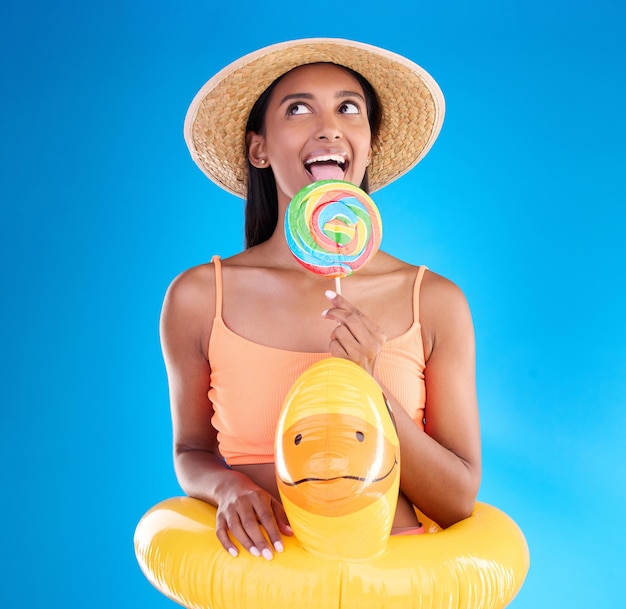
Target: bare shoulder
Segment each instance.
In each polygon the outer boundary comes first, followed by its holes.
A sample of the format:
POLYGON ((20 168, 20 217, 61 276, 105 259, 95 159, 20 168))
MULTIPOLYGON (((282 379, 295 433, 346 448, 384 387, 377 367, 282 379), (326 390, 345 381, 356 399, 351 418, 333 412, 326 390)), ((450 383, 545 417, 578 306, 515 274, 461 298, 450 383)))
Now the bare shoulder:
POLYGON ((424 276, 420 292, 420 321, 425 344, 425 351, 427 355, 431 354, 435 344, 452 335, 459 336, 465 336, 468 340, 473 333, 473 325, 469 305, 465 296, 460 287, 450 280, 434 272, 427 270, 424 276))
POLYGON ((164 301, 164 309, 187 310, 203 307, 206 312, 208 306, 214 310, 215 283, 215 269, 213 263, 207 263, 189 269, 176 276, 167 289, 164 301))
POLYGON ((458 285, 443 276, 426 269, 422 283, 420 300, 423 306, 448 307, 467 306, 467 301, 464 294, 458 285))
POLYGON ((161 313, 161 333, 163 342, 183 335, 195 337, 200 347, 207 344, 210 332, 210 327, 215 314, 215 267, 211 262, 188 269, 177 276, 171 283, 166 292, 161 313))

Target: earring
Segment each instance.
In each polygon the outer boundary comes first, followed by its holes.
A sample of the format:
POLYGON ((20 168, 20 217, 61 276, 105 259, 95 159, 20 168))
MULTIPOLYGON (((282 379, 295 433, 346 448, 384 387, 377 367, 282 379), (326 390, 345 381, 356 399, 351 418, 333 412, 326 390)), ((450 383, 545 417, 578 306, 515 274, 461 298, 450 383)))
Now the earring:
POLYGON ((260 163, 261 165, 265 165, 266 163, 266 159, 260 159, 260 163))

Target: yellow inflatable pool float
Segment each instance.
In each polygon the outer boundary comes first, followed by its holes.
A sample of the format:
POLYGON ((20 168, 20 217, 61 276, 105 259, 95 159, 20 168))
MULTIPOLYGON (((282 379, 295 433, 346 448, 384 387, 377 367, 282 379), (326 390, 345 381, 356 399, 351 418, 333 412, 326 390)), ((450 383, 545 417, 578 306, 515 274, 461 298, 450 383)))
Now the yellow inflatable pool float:
POLYGON ((425 524, 426 535, 389 536, 398 494, 400 453, 393 420, 381 388, 362 368, 346 360, 331 357, 312 366, 296 381, 283 407, 276 433, 276 466, 279 491, 295 535, 283 538, 285 550, 270 561, 252 556, 243 550, 234 558, 219 544, 215 532, 215 507, 189 497, 170 498, 145 513, 135 532, 135 552, 142 570, 151 583, 164 594, 188 609, 499 609, 507 606, 521 588, 529 566, 528 548, 522 532, 506 514, 489 505, 478 502, 471 517, 443 530, 416 509, 419 520, 425 524))

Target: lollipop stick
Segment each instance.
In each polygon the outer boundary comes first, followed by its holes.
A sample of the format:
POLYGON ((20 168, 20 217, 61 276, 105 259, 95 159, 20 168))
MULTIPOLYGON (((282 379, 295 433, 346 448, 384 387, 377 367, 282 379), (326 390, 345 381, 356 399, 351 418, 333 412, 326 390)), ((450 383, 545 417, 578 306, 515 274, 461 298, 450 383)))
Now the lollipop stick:
POLYGON ((335 289, 336 293, 340 295, 342 294, 341 290, 341 286, 340 277, 336 277, 335 280, 335 289))

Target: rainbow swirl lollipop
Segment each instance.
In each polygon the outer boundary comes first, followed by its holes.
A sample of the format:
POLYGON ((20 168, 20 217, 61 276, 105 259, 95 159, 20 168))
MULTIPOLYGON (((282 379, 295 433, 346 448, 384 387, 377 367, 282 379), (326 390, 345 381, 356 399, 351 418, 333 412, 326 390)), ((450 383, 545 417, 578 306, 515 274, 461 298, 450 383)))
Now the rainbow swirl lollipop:
POLYGON ((287 242, 295 258, 307 269, 321 276, 332 278, 346 277, 363 267, 378 251, 382 237, 382 222, 378 209, 372 200, 364 191, 350 183, 337 180, 323 180, 308 185, 298 192, 290 203, 285 216, 285 231, 287 242))

